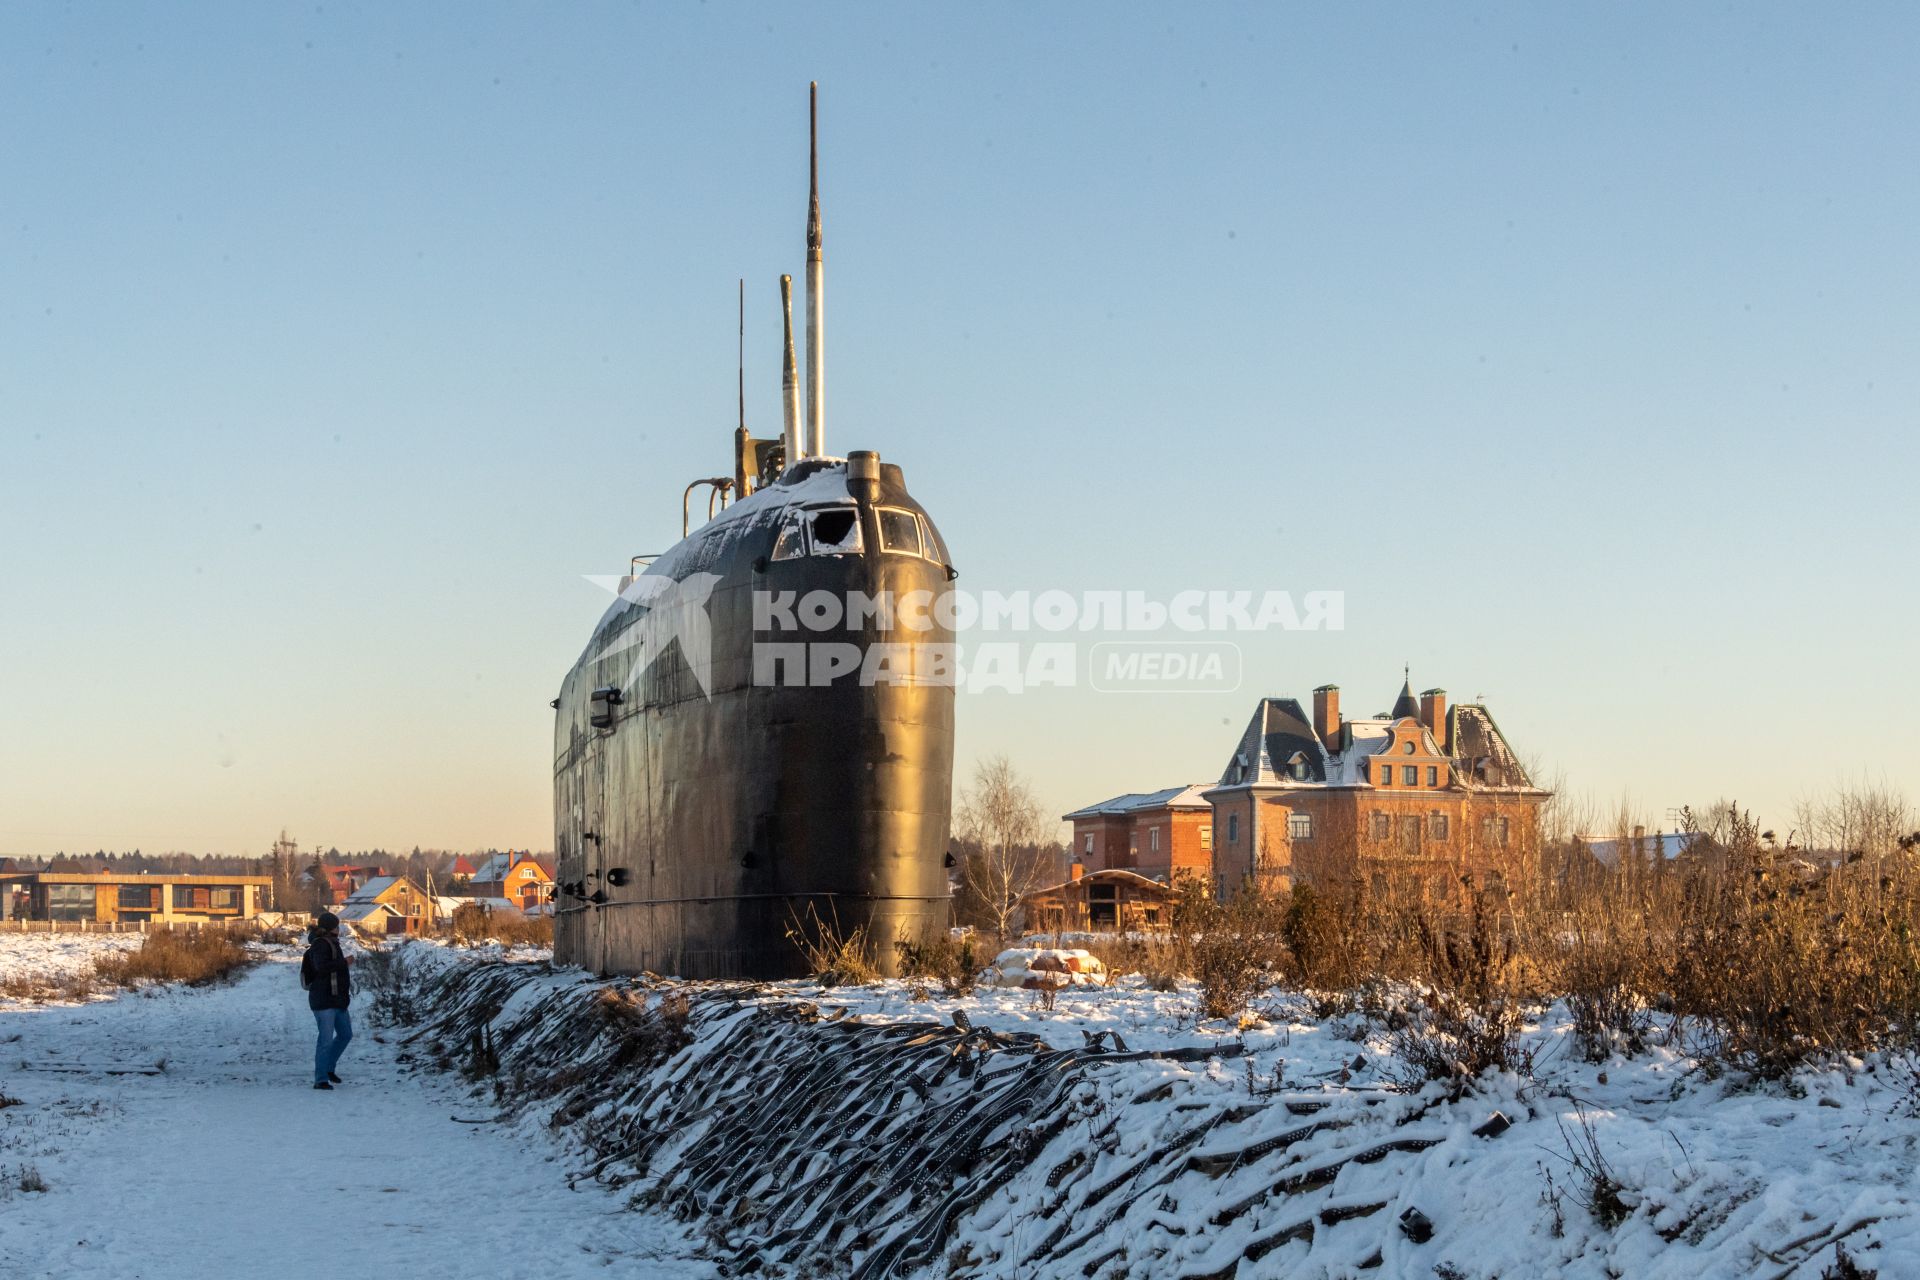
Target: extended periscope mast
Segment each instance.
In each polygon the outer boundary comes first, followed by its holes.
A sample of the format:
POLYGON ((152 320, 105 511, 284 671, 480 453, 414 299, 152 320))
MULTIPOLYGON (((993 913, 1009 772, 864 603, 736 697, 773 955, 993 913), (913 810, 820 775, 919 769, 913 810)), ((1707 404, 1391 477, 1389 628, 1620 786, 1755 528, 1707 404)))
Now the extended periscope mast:
POLYGON ((938 597, 955 573, 936 526, 907 491, 900 469, 868 451, 830 458, 824 442, 824 256, 819 207, 817 86, 811 89, 804 380, 795 368, 791 276, 780 277, 784 338, 781 437, 758 440, 747 431, 744 404, 734 435, 734 474, 694 482, 710 488, 708 523, 695 530, 683 502, 684 539, 624 582, 555 700, 556 959, 605 973, 650 971, 696 978, 797 976, 806 970, 801 944, 823 927, 864 931, 874 961, 885 971, 895 964, 894 941, 946 928, 950 909, 944 861, 949 836, 954 698, 951 681, 925 677, 954 639, 931 612, 913 629, 871 610, 843 609, 796 624, 790 602, 820 591, 838 601, 938 597))

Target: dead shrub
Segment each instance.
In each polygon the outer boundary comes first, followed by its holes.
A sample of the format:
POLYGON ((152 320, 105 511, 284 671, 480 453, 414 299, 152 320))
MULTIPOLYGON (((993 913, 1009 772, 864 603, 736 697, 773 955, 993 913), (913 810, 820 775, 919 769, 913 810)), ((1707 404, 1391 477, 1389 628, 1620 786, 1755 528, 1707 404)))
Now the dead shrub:
POLYGON ((196 986, 229 980, 256 961, 241 943, 219 928, 188 931, 165 930, 148 933, 139 949, 95 958, 93 974, 108 985, 131 986, 141 981, 182 983, 196 986))
POLYGON ((1201 1018, 1236 1018, 1245 1012, 1252 998, 1280 977, 1286 956, 1284 939, 1285 901, 1249 888, 1223 904, 1206 899, 1178 904, 1175 921, 1184 934, 1193 974, 1199 985, 1198 1013, 1201 1018))
POLYGON ((936 983, 946 996, 964 996, 974 992, 983 964, 970 934, 960 939, 943 930, 918 940, 903 936, 894 943, 900 974, 917 994, 915 998, 927 998, 932 993, 929 984, 936 983))
POLYGON ((1519 1045, 1527 965, 1520 959, 1521 939, 1512 917, 1504 911, 1505 893, 1478 890, 1469 879, 1462 881, 1469 894, 1466 916, 1431 903, 1409 910, 1404 916, 1407 933, 1417 946, 1419 979, 1430 986, 1423 999, 1391 1021, 1393 1055, 1402 1065, 1406 1084, 1447 1080, 1457 1095, 1490 1069, 1531 1074, 1532 1054, 1519 1045))
POLYGON ((1379 933, 1377 920, 1369 929, 1363 893, 1357 885, 1345 885, 1322 889, 1302 883, 1289 894, 1282 922, 1282 932, 1297 980, 1307 989, 1349 991, 1377 971, 1378 942, 1368 946, 1368 937, 1379 933))
POLYGON ((835 918, 831 923, 822 919, 810 903, 804 923, 797 915, 791 915, 785 936, 804 956, 810 973, 821 987, 865 985, 877 981, 880 974, 871 960, 866 928, 860 926, 843 932, 835 918))
POLYGON ((55 986, 55 980, 49 975, 36 972, 16 972, 0 978, 0 998, 34 1002, 44 1001, 51 994, 55 986))
POLYGON ((1583 1191, 1575 1196, 1598 1224, 1610 1231, 1631 1216, 1633 1208, 1626 1198, 1623 1185, 1603 1153, 1591 1122, 1584 1113, 1577 1113, 1577 1135, 1569 1133, 1564 1122, 1559 1123, 1562 1138, 1567 1147, 1567 1158, 1583 1191))
POLYGON ((36 1166, 23 1163, 18 1169, 15 1179, 15 1188, 22 1193, 44 1193, 50 1188, 36 1166))
POLYGON ((614 1026, 619 1037, 619 1047, 606 1068, 614 1070, 649 1069, 669 1058, 693 1041, 689 1025, 691 1006, 689 998, 683 993, 664 994, 650 1009, 646 992, 630 988, 609 986, 602 989, 595 998, 595 1008, 614 1026))
POLYGON ((1406 1011, 1390 1037, 1391 1050, 1400 1067, 1399 1082, 1415 1088, 1428 1081, 1446 1081, 1456 1098, 1489 1070, 1531 1075, 1534 1055, 1518 1043, 1523 1020, 1517 1000, 1505 995, 1473 997, 1430 989, 1422 1000, 1406 1011))
POLYGON ((1692 1047, 1700 1055, 1761 1077, 1778 1078, 1809 1062, 1915 1041, 1920 1002, 1920 886, 1911 857, 1853 857, 1839 865, 1819 866, 1778 845, 1738 806, 1727 806, 1709 830, 1700 830, 1690 810, 1687 816, 1702 852, 1695 864, 1673 878, 1670 938, 1654 969, 1661 987, 1686 1025, 1692 1047))
POLYGON ((1604 933, 1578 927, 1566 944, 1559 971, 1558 989, 1564 993, 1577 1041, 1587 1062, 1602 1063, 1616 1054, 1630 1056, 1643 1051, 1652 1028, 1651 1012, 1642 993, 1649 963, 1636 939, 1613 932, 1604 933))

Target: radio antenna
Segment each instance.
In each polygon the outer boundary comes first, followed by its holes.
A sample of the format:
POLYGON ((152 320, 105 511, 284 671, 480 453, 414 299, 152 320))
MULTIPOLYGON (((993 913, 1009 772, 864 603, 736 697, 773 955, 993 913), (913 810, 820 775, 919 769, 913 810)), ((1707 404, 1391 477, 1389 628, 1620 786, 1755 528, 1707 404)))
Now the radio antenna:
POLYGON ((744 276, 740 279, 740 429, 744 432, 747 428, 747 282, 744 276))
POLYGON ((824 455, 824 301, 823 244, 819 203, 817 149, 817 82, 811 82, 809 92, 809 161, 810 187, 807 235, 806 286, 806 452, 811 455, 824 455))

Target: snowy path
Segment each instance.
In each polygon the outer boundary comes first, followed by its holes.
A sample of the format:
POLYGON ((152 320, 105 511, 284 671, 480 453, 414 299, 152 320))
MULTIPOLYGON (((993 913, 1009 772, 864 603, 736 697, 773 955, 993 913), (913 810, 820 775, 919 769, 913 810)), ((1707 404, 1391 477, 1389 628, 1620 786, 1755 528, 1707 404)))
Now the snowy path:
POLYGON ((315 1267, 329 1274, 400 1274, 416 1280, 444 1277, 681 1277, 713 1274, 707 1264, 684 1260, 685 1242, 674 1225, 624 1210, 620 1199, 596 1187, 568 1190, 557 1146, 494 1126, 452 1123, 450 1117, 488 1114, 446 1079, 404 1071, 363 1015, 340 1069, 348 1084, 330 1093, 311 1089, 312 1020, 288 959, 260 965, 233 987, 201 991, 167 990, 81 1006, 0 1009, 0 1090, 23 1101, 0 1111, 0 1276, 216 1280, 315 1267), (22 1070, 22 1063, 82 1062, 90 1066, 150 1066, 164 1057, 167 1069, 157 1076, 22 1070), (37 1168, 49 1190, 31 1194, 18 1187, 21 1167, 37 1168))

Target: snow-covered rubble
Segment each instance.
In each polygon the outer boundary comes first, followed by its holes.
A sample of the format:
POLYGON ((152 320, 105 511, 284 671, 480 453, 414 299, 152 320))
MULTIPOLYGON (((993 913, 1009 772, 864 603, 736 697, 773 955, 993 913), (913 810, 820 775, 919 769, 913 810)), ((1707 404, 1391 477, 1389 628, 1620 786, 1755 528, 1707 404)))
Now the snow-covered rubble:
MULTIPOLYGON (((529 1133, 554 1119, 575 1136, 597 1177, 637 1188, 641 1199, 708 1218, 718 1259, 778 1274, 908 1275, 1153 1277, 1410 1275, 1724 1278, 1820 1274, 1839 1240, 1884 1277, 1920 1275, 1913 1177, 1920 1141, 1911 1070, 1891 1061, 1854 1062, 1771 1084, 1713 1075, 1672 1045, 1599 1065, 1580 1060, 1564 1008, 1546 1008, 1524 1033, 1534 1072, 1485 1078, 1464 1094, 1407 1081, 1378 1026, 1356 1015, 1315 1018, 1305 998, 1275 995, 1263 1021, 1245 1028, 1195 1021, 1193 991, 1154 991, 1134 981, 1059 989, 1049 1010, 1039 992, 985 987, 971 996, 916 999, 904 982, 826 991, 805 983, 736 985, 596 981, 577 971, 490 966, 491 978, 465 983, 468 1015, 449 1017, 428 1036, 456 1057, 478 1030, 499 1055, 501 1080, 561 1080, 520 1116, 529 1133), (665 1054, 654 1017, 684 997, 689 1044, 665 1054), (591 1010, 606 988, 619 992, 620 1017, 591 1010)), ((441 951, 421 960, 442 973, 460 960, 441 951)))

